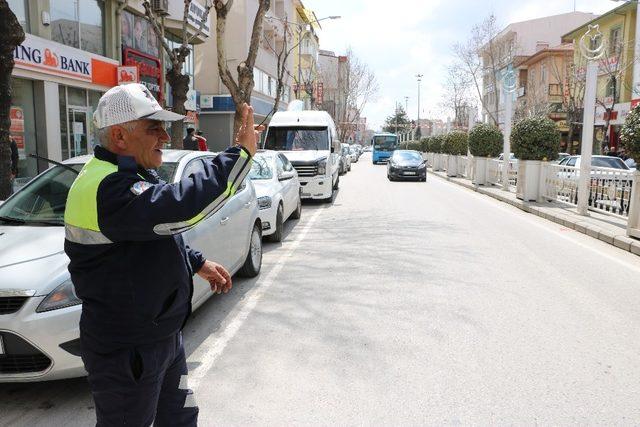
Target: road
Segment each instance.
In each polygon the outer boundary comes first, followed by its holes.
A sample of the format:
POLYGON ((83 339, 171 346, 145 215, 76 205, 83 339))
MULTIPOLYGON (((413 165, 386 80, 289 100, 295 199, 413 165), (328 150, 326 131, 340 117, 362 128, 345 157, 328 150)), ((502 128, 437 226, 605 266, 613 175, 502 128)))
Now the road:
MULTIPOLYGON (((297 223, 288 222, 284 244, 266 244, 262 275, 254 280, 237 279, 230 295, 213 297, 190 319, 185 332, 191 385, 196 391, 202 425, 406 425, 477 424, 640 424, 640 262, 638 257, 430 175, 427 183, 387 182, 385 166, 373 166, 366 154, 341 181, 341 188, 332 206, 313 203, 304 205, 303 218, 297 223)), ((83 426, 94 422, 93 405, 84 379, 40 384, 0 385, 0 424, 22 426, 58 425, 83 426)))

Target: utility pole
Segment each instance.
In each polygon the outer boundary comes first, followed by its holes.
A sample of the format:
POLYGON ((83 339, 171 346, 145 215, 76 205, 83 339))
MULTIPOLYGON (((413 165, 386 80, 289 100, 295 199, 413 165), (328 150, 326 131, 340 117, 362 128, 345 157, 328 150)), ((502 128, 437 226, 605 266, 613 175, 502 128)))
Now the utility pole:
POLYGON ((418 92, 417 105, 418 109, 417 116, 417 120, 416 124, 418 128, 420 125, 420 98, 421 80, 423 76, 422 74, 417 74, 416 76, 418 84, 418 92))
POLYGON ((403 97, 405 98, 405 111, 408 115, 408 103, 409 97, 407 96, 403 97))

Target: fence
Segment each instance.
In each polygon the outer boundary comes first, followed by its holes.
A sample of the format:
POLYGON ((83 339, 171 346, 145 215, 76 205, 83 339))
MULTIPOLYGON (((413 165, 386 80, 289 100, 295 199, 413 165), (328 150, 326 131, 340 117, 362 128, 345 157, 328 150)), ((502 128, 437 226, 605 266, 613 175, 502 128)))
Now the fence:
MULTIPOLYGON (((626 219, 628 224, 628 235, 640 238, 640 175, 633 171, 599 167, 591 167, 588 189, 588 199, 587 206, 589 210, 616 216, 626 219)), ((558 202, 569 205, 578 206, 580 168, 560 165, 554 163, 542 162, 538 192, 538 201, 558 202)), ((486 166, 486 184, 492 186, 502 186, 502 173, 505 162, 495 159, 487 159, 486 166)), ((457 156, 457 175, 470 179, 474 179, 473 161, 469 156, 457 156)), ((508 163, 509 190, 515 192, 518 181, 518 173, 519 165, 517 160, 508 163)), ((526 162, 522 167, 527 168, 526 162)))

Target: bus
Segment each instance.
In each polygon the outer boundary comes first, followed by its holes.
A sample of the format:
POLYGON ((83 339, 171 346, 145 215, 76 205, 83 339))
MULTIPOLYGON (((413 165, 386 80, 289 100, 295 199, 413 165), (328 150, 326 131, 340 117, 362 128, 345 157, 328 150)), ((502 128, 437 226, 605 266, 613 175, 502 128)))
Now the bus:
POLYGON ((397 135, 390 133, 376 133, 372 139, 372 158, 373 164, 377 164, 379 162, 388 161, 392 155, 393 151, 397 149, 399 144, 397 135))

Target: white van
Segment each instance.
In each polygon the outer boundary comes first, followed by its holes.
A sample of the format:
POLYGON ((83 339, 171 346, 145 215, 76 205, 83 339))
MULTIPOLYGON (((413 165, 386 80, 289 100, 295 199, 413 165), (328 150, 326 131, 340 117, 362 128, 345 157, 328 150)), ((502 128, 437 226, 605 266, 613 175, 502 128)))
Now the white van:
POLYGON ((333 200, 333 193, 339 186, 339 162, 341 147, 333 120, 327 112, 321 111, 302 110, 295 100, 287 111, 275 113, 268 127, 263 147, 264 149, 279 151, 287 157, 298 173, 303 199, 318 199, 329 201, 333 200))

